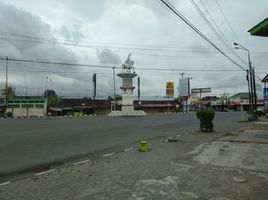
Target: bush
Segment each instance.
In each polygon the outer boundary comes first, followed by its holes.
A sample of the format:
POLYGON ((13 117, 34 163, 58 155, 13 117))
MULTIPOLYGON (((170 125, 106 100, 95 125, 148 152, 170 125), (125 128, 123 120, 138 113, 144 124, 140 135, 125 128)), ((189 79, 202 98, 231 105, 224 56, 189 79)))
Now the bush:
POLYGON ((8 118, 12 118, 13 117, 13 113, 11 112, 7 112, 6 115, 8 118))
POLYGON ((174 110, 174 112, 179 113, 179 112, 183 112, 183 109, 181 108, 177 108, 177 106, 174 110))
POLYGON ((213 126, 214 128, 213 122, 212 122, 215 116, 215 111, 211 109, 201 109, 196 112, 197 116, 200 121, 200 130, 203 132, 212 132, 213 130, 213 126))

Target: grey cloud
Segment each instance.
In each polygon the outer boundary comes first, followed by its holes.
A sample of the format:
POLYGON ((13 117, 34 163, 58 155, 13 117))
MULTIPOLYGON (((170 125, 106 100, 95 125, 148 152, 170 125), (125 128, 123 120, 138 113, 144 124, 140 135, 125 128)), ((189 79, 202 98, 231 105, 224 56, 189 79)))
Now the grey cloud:
POLYGON ((64 38, 68 40, 72 39, 71 34, 67 27, 63 26, 62 26, 59 31, 60 35, 64 37, 64 38))
POLYGON ((109 49, 104 49, 100 52, 97 51, 97 55, 100 63, 105 64, 111 64, 118 65, 121 61, 121 60, 120 56, 114 53, 109 49))
POLYGON ((101 17, 107 6, 108 0, 87 1, 85 0, 77 0, 75 1, 65 1, 65 3, 64 5, 74 12, 87 19, 92 21, 97 20, 101 17))
POLYGON ((59 31, 60 36, 61 36, 67 40, 72 40, 75 44, 76 42, 78 43, 83 37, 84 39, 84 36, 79 29, 75 29, 74 31, 69 30, 66 26, 62 26, 59 31))
MULTIPOLYGON (((17 88, 16 91, 19 94, 24 94, 25 88, 28 87, 34 87, 37 93, 37 88, 45 88, 45 76, 52 77, 54 85, 64 90, 75 90, 78 86, 82 90, 86 88, 87 78, 77 74, 73 74, 72 79, 75 81, 68 81, 71 79, 61 79, 64 81, 60 81, 60 77, 67 77, 60 73, 58 77, 52 75, 57 73, 49 72, 45 73, 44 71, 69 71, 72 73, 80 71, 82 69, 76 67, 66 68, 66 66, 58 65, 49 65, 33 63, 22 63, 9 61, 9 84, 17 88), (33 71, 39 71, 37 72, 31 72, 33 71)), ((0 32, 0 39, 1 44, 0 49, 0 56, 7 56, 11 57, 35 60, 46 60, 76 63, 78 57, 63 46, 56 44, 50 44, 37 42, 26 38, 12 37, 11 35, 0 32)), ((13 6, 0 3, 0 16, 1 26, 0 30, 7 32, 37 37, 54 39, 51 27, 47 24, 43 22, 41 18, 26 11, 17 8, 13 6)), ((4 77, 2 77, 0 81, 2 88, 4 84, 4 77)), ((1 70, 4 70, 4 62, 1 62, 1 70)))

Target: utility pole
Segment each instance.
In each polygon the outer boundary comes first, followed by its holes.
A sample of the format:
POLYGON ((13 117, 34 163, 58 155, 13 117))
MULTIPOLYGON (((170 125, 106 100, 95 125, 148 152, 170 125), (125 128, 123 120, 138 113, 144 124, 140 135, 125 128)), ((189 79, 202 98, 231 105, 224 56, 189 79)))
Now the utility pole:
POLYGON ((50 85, 50 90, 49 88, 50 92, 50 103, 52 100, 52 89, 51 82, 52 82, 51 78, 49 79, 50 85))
POLYGON ((256 114, 257 112, 257 98, 256 91, 255 76, 255 70, 253 67, 252 71, 253 69, 253 87, 254 101, 254 110, 256 114))
POLYGON ((251 110, 252 112, 256 112, 256 107, 254 103, 255 96, 256 92, 254 88, 255 88, 255 77, 254 70, 252 70, 252 66, 250 57, 250 53, 249 49, 248 49, 241 45, 237 43, 233 43, 235 47, 235 49, 239 49, 247 51, 248 55, 249 69, 249 71, 247 71, 247 75, 249 75, 247 77, 249 80, 248 86, 250 86, 249 90, 250 92, 249 97, 249 101, 251 106, 251 110), (254 95, 254 99, 253 97, 254 95))
POLYGON ((183 80, 184 73, 180 73, 183 80))
POLYGON ((96 81, 96 77, 97 79, 96 74, 97 73, 93 74, 93 114, 95 114, 95 105, 96 91, 96 86, 97 88, 96 81))
POLYGON ((250 105, 250 95, 251 97, 250 93, 251 95, 250 90, 250 77, 249 79, 250 75, 249 70, 247 70, 247 74, 246 77, 248 84, 248 100, 250 105))
POLYGON ((138 104, 140 104, 140 77, 138 77, 138 104))
POLYGON ((115 82, 115 67, 111 68, 113 69, 113 85, 114 89, 113 87, 114 91, 114 110, 117 110, 117 104, 116 99, 116 95, 115 82))
POLYGON ((252 111, 254 111, 254 97, 253 99, 254 94, 253 89, 254 85, 253 87, 253 72, 250 58, 250 54, 248 52, 249 65, 250 79, 250 93, 251 93, 250 97, 251 101, 252 111))
POLYGON ((45 92, 46 106, 46 112, 45 110, 47 116, 48 114, 48 77, 46 77, 46 81, 45 92))
POLYGON ((8 104, 8 90, 7 92, 8 88, 8 56, 6 56, 6 77, 5 92, 5 96, 6 100, 5 104, 6 110, 7 112, 8 104))

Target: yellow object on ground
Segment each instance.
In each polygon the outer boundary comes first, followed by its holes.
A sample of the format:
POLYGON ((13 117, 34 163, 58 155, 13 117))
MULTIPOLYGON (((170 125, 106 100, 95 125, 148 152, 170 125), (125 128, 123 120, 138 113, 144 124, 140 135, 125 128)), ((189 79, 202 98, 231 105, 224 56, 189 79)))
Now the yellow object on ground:
POLYGON ((142 140, 141 142, 140 140, 139 147, 139 151, 144 152, 146 152, 150 150, 148 141, 146 141, 142 140))

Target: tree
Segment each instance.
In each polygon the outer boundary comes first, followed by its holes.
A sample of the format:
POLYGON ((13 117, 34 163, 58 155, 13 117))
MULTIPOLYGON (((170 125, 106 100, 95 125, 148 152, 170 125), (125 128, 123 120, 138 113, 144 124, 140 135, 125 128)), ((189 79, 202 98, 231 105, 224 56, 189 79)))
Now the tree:
POLYGON ((44 95, 44 97, 50 98, 57 97, 57 95, 55 91, 53 90, 45 90, 44 95))
POLYGON ((60 102, 60 97, 59 99, 55 91, 53 90, 45 90, 44 95, 44 96, 47 100, 48 104, 52 104, 56 103, 56 104, 60 102))
POLYGON ((8 86, 7 89, 5 88, 1 90, 1 94, 3 95, 7 95, 7 98, 14 98, 16 96, 15 93, 15 88, 11 87, 13 86, 8 86))
POLYGON ((92 100, 91 97, 83 97, 83 100, 91 102, 90 101, 92 100))
POLYGON ((54 105, 58 105, 62 103, 62 99, 59 97, 52 97, 49 102, 50 104, 54 105))
MULTIPOLYGON (((121 100, 122 100, 122 96, 118 95, 115 96, 116 101, 121 100)), ((110 103, 113 101, 114 101, 114 97, 110 96, 108 96, 108 99, 110 103)))

